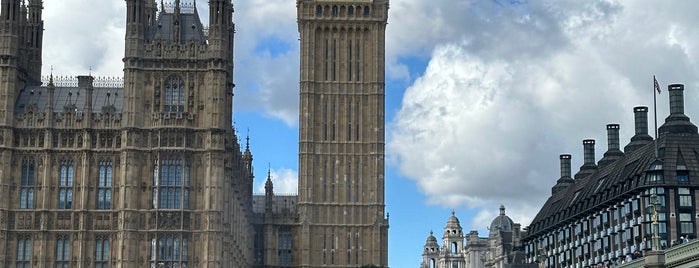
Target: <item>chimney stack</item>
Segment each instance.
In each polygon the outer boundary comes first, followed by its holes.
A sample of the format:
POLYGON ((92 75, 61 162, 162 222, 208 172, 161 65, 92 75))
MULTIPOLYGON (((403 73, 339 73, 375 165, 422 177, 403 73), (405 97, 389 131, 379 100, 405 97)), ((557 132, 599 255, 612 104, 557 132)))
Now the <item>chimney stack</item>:
POLYGON ((564 154, 560 155, 560 167, 561 179, 566 178, 571 178, 571 155, 569 154, 564 154))
POLYGON ((607 130, 608 150, 604 153, 604 157, 598 162, 598 166, 604 166, 614 162, 622 157, 623 157, 624 153, 620 150, 619 134, 620 128, 620 124, 607 124, 607 130))
POLYGON ((591 139, 587 139, 583 140, 584 158, 584 162, 580 169, 578 173, 574 176, 576 180, 587 176, 595 172, 598 166, 595 163, 595 140, 591 139))
POLYGON ((587 140, 583 140, 584 158, 584 164, 582 165, 595 165, 595 140, 591 139, 585 139, 587 140))
POLYGON ((665 122, 658 130, 660 136, 669 133, 697 133, 697 128, 684 113, 684 98, 683 93, 684 89, 684 85, 680 84, 670 84, 668 88, 670 103, 670 115, 665 120, 665 122))
POLYGON ((648 107, 644 106, 638 106, 633 109, 634 113, 635 123, 635 135, 631 138, 631 142, 625 146, 624 151, 628 153, 641 147, 654 139, 648 134, 648 107))

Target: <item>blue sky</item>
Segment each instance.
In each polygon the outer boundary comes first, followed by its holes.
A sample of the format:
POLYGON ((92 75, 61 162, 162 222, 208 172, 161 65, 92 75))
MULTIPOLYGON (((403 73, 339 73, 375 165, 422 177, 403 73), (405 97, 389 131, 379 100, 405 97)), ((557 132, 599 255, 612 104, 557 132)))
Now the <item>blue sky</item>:
MULTIPOLYGON (((652 106, 652 76, 656 75, 663 88, 672 83, 684 83, 688 116, 699 117, 699 35, 698 2, 686 0, 671 1, 653 0, 546 0, 532 1, 442 0, 391 0, 387 37, 386 119, 387 123, 386 201, 391 223, 389 238, 389 263, 391 267, 417 267, 421 260, 422 246, 431 229, 439 239, 446 220, 453 208, 466 230, 477 230, 486 237, 486 228, 503 203, 514 221, 526 226, 550 193, 550 189, 559 177, 558 155, 568 153, 573 155, 573 172, 582 164, 582 139, 597 139, 596 160, 607 150, 605 124, 621 123, 621 145, 626 145, 633 133, 633 107, 639 105, 652 106)), ((258 191, 270 167, 278 193, 295 193, 297 172, 298 124, 298 41, 295 0, 240 0, 234 2, 236 10, 234 121, 241 138, 250 133, 258 191)), ((53 65, 55 75, 75 75, 91 72, 99 76, 122 76, 125 1, 45 0, 44 73, 53 65)), ((659 121, 667 115, 667 94, 658 97, 659 121)), ((201 17, 207 21, 207 0, 197 0, 201 17)))

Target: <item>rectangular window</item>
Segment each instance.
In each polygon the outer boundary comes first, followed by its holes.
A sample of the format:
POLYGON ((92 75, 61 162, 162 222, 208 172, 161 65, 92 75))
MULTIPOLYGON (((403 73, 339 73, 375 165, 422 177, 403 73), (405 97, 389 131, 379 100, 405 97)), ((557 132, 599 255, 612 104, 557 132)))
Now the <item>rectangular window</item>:
POLYGON ((292 253, 293 243, 293 238, 291 230, 287 229, 280 229, 278 236, 278 265, 292 265, 293 263, 292 253))
POLYGON ((676 178, 678 183, 688 183, 689 181, 689 172, 686 170, 677 170, 677 176, 676 178))
POLYGON ((109 268, 108 261, 109 261, 110 243, 109 238, 105 236, 99 236, 96 238, 95 249, 95 256, 94 258, 95 268, 109 268))
POLYGON ((33 158, 28 159, 23 159, 21 169, 20 197, 19 204, 21 209, 34 209, 34 197, 35 175, 35 162, 33 158))
POLYGON ((27 236, 20 236, 17 240, 17 257, 15 263, 16 268, 27 268, 31 267, 31 258, 32 250, 31 239, 27 236))
POLYGON ((55 268, 66 268, 70 267, 70 246, 71 248, 69 236, 65 235, 60 235, 62 236, 58 236, 56 244, 56 255, 55 268))
POLYGON ((101 161, 99 167, 98 179, 97 200, 97 209, 111 209, 111 197, 112 175, 112 161, 101 161))
POLYGON ((180 267, 187 267, 188 251, 188 238, 175 234, 169 234, 165 235, 159 235, 158 237, 151 240, 151 256, 150 261, 151 267, 165 267, 169 268, 180 267))
POLYGON ((164 209, 189 209, 190 167, 188 161, 184 161, 180 159, 161 159, 154 164, 153 193, 153 204, 155 208, 164 209))
POLYGON ((73 188, 74 174, 74 168, 72 160, 63 160, 60 165, 59 178, 59 196, 58 209, 71 209, 72 207, 73 188))

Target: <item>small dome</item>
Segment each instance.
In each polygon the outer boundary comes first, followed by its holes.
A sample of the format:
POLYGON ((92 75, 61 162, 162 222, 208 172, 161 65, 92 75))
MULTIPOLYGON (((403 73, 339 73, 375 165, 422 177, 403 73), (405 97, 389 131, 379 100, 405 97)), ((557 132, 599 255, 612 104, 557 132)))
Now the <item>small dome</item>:
POLYGON ((500 213, 492 222, 489 229, 491 235, 495 234, 496 232, 501 231, 511 232, 513 229, 514 221, 513 223, 512 219, 505 215, 505 209, 504 205, 500 205, 500 213))
POLYGON ((440 247, 439 246, 438 242, 432 231, 430 231, 430 234, 427 239, 425 244, 424 249, 425 253, 433 253, 438 251, 440 247))
POLYGON ((455 212, 453 210, 452 213, 447 222, 445 229, 462 229, 461 225, 460 227, 460 222, 458 218, 455 216, 455 212))
POLYGON ((461 227, 459 219, 455 216, 455 212, 453 211, 452 210, 452 214, 447 221, 447 223, 444 229, 444 237, 459 237, 463 236, 462 227, 461 227))
POLYGON ((426 246, 429 245, 438 245, 438 242, 435 236, 434 236, 432 231, 430 231, 430 235, 428 237, 426 241, 426 246))

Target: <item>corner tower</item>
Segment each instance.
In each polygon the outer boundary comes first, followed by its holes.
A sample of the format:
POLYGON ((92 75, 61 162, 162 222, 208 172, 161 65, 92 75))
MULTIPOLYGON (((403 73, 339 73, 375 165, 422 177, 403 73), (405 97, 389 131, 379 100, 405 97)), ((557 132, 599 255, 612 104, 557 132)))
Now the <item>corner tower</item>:
POLYGON ((385 34, 389 4, 389 0, 297 0, 297 11, 301 53, 300 64, 299 205, 300 223, 298 261, 299 267, 317 267, 327 265, 335 267, 353 267, 369 264, 387 266, 387 248, 388 220, 385 214, 384 186, 385 104, 385 34))

